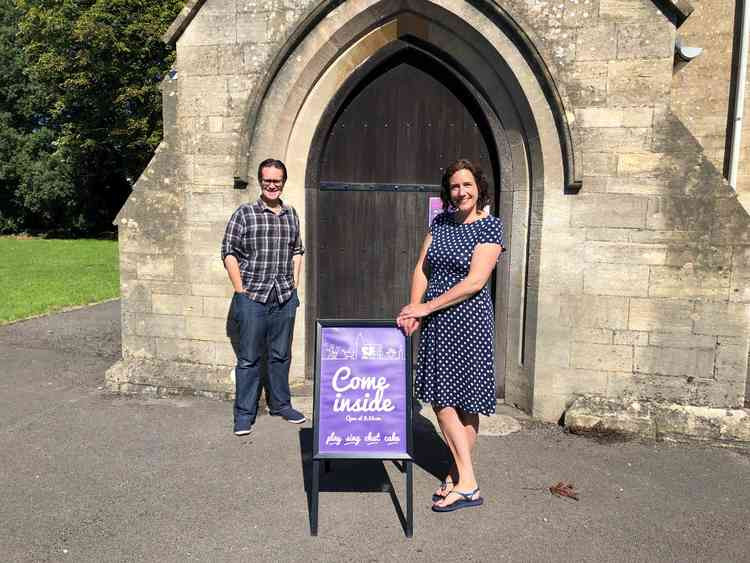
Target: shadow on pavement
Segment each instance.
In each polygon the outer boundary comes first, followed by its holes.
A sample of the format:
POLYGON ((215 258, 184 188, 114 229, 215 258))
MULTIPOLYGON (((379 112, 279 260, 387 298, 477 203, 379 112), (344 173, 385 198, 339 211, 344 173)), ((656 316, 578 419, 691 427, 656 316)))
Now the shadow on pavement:
MULTIPOLYGON (((389 493, 393 505, 402 527, 406 532, 407 522, 405 514, 385 465, 390 460, 374 460, 338 459, 325 461, 321 467, 319 492, 389 493)), ((450 451, 431 423, 416 410, 413 423, 414 431, 414 464, 442 481, 449 469, 452 461, 450 451)), ((314 432, 312 428, 302 428, 299 433, 300 460, 301 460, 310 526, 313 530, 313 496, 312 492, 313 468, 313 448, 314 432)), ((405 467, 401 462, 393 461, 394 466, 405 476, 405 467)))

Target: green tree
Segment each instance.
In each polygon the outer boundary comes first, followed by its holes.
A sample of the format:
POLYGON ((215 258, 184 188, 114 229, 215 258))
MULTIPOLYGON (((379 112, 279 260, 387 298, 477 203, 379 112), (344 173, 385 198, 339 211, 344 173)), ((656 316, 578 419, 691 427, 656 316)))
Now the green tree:
MULTIPOLYGON (((22 208, 26 213, 21 226, 26 228, 61 229, 73 232, 110 230, 114 216, 126 199, 132 186, 150 159, 162 136, 160 80, 172 62, 173 53, 160 39, 183 5, 183 0, 15 0, 15 21, 0 21, 0 42, 13 46, 7 50, 14 62, 14 77, 7 80, 8 92, 13 92, 14 85, 23 85, 11 108, 9 128, 18 133, 15 137, 9 132, 5 144, 17 153, 14 168, 16 187, 8 205, 22 208), (10 29, 15 23, 16 35, 1 27, 5 22, 10 29)), ((9 0, 0 0, 0 9, 13 5, 9 0)), ((0 152, 2 156, 4 138, 0 132, 0 152)), ((0 46, 0 63, 5 51, 0 46)), ((7 130, 1 121, 0 130, 7 130)))
MULTIPOLYGON (((57 207, 53 202, 44 203, 43 190, 39 191, 34 201, 25 201, 30 186, 38 183, 39 172, 50 160, 55 148, 51 145, 55 134, 44 125, 44 118, 35 111, 38 99, 38 88, 25 74, 23 47, 17 38, 18 24, 22 14, 15 6, 14 0, 0 0, 0 67, 3 71, 0 75, 0 232, 11 232, 28 228, 34 221, 33 215, 41 210, 43 216, 46 210, 41 207, 57 207), (28 210, 26 204, 32 204, 28 210)), ((66 175, 60 172, 55 178, 55 186, 49 193, 67 191, 70 196, 72 185, 65 186, 66 175)))

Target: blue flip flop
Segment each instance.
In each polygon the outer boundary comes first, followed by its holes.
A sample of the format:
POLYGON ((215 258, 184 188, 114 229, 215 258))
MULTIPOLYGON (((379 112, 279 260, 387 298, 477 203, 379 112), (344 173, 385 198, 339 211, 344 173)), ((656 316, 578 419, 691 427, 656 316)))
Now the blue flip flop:
MULTIPOLYGON (((452 481, 449 483, 445 480, 444 479, 441 483, 440 488, 441 491, 445 491, 449 485, 453 488, 454 484, 452 481)), ((432 496, 432 500, 433 502, 437 502, 445 498, 446 495, 450 493, 450 490, 445 496, 435 493, 432 496)))
POLYGON ((463 492, 453 489, 449 494, 454 493, 462 497, 458 500, 448 505, 443 507, 435 505, 432 506, 432 510, 436 512, 450 512, 464 508, 481 506, 483 503, 483 498, 479 497, 475 499, 470 498, 480 490, 478 488, 469 492, 463 492))

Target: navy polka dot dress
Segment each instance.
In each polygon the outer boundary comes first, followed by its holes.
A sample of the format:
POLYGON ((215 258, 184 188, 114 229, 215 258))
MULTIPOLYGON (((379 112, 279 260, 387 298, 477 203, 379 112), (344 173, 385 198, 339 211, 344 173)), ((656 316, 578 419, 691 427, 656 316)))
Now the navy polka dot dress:
MULTIPOLYGON (((441 406, 452 406, 467 412, 488 415, 495 412, 494 336, 494 317, 492 301, 486 285, 481 291, 462 302, 438 311, 427 317, 423 322, 419 346, 415 385, 420 400, 441 406)), ((503 227, 501 219, 491 216, 467 224, 455 223, 453 213, 445 212, 435 218, 431 227, 432 241, 426 256, 430 271, 429 282, 424 301, 431 300, 447 291, 467 276, 474 249, 478 243, 491 243, 503 245, 503 227)))

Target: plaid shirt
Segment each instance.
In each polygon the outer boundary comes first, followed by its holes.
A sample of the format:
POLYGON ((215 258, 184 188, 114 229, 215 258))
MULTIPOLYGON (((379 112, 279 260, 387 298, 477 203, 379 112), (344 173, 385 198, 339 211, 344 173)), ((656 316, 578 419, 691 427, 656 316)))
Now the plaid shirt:
POLYGON ((227 255, 233 255, 237 259, 242 278, 243 287, 251 299, 263 303, 267 302, 272 289, 275 289, 278 300, 283 303, 291 297, 294 287, 292 256, 304 254, 301 238, 299 218, 294 208, 282 203, 282 211, 277 215, 259 198, 255 203, 242 205, 233 213, 227 225, 221 248, 222 263, 227 255))

